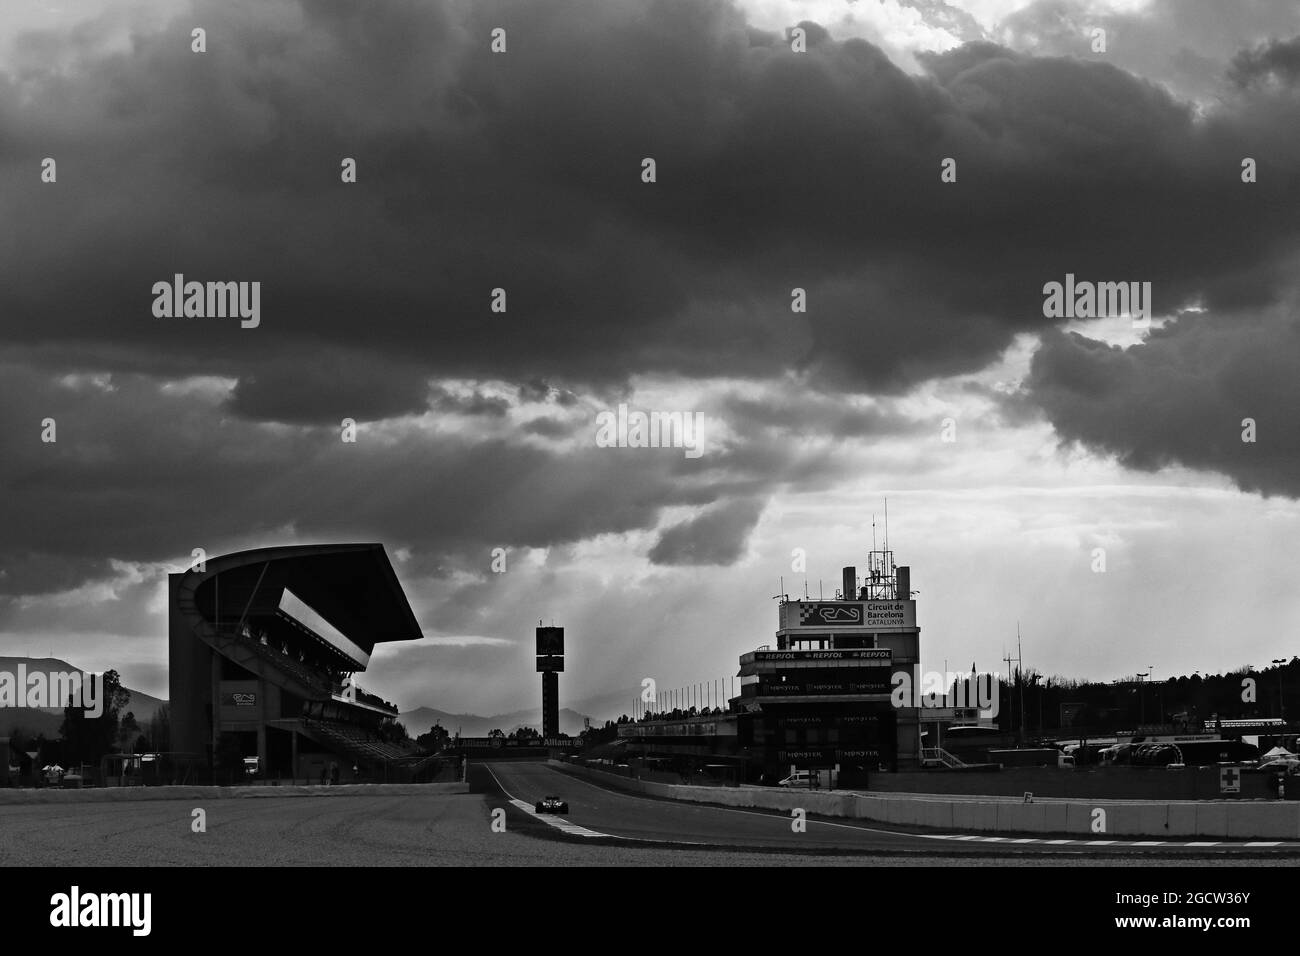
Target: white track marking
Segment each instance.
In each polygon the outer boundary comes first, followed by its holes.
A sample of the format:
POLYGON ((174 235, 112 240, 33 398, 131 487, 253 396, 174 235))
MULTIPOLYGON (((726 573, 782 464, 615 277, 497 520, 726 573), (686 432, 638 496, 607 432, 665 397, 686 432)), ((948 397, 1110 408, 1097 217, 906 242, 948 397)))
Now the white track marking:
MULTIPOLYGON (((707 847, 713 845, 700 841, 691 841, 679 839, 669 840, 664 840, 641 836, 630 836, 615 834, 608 834, 591 831, 590 835, 594 835, 617 839, 632 840, 645 843, 652 843, 677 846, 682 845, 707 847)), ((623 795, 610 790, 596 786, 578 778, 564 775, 566 779, 585 784, 606 795, 623 795)), ((536 817, 535 808, 525 806, 536 817)), ((485 764, 485 769, 492 773, 491 768, 485 764)), ((493 777, 497 780, 498 786, 502 786, 493 772, 493 777)), ((552 772, 556 772, 551 768, 547 767, 552 772)), ((697 809, 707 809, 702 806, 697 809)), ((502 791, 506 792, 503 786, 502 791)))
POLYGON ((592 830, 557 818, 551 815, 537 813, 534 806, 516 798, 507 791, 490 767, 485 767, 511 804, 522 811, 545 823, 570 835, 586 837, 610 837, 611 835, 592 830))

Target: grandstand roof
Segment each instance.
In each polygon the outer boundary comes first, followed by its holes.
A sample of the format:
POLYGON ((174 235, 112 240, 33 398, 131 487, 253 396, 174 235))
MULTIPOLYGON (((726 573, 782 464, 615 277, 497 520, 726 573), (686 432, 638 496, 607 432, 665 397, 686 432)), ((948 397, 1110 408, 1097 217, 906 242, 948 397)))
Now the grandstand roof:
POLYGON ((207 559, 205 569, 184 572, 181 587, 194 595, 195 606, 207 621, 233 622, 248 614, 273 614, 286 587, 369 654, 377 643, 418 639, 423 635, 382 543, 343 543, 282 546, 238 552, 207 559))

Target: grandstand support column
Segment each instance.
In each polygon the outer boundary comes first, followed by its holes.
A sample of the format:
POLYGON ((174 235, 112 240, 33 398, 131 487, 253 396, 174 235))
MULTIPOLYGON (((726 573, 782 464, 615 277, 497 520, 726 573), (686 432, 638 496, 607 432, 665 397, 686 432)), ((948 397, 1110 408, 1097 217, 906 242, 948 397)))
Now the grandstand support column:
POLYGON ((299 767, 298 746, 298 734, 296 729, 291 729, 291 764, 292 784, 296 785, 296 780, 299 767))
POLYGON ((265 781, 269 772, 267 756, 267 740, 265 723, 259 722, 257 730, 257 751, 259 776, 265 781))
POLYGON ((209 706, 208 718, 210 727, 209 756, 208 763, 215 784, 217 769, 216 762, 217 756, 220 752, 220 723, 216 716, 216 710, 217 704, 220 700, 220 675, 221 661, 217 654, 210 654, 210 671, 209 706))

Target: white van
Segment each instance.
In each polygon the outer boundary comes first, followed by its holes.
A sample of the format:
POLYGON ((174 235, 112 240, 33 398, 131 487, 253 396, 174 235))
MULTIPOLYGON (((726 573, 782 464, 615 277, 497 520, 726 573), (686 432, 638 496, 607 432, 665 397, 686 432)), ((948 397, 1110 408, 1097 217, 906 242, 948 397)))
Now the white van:
POLYGON ((818 771, 800 770, 802 771, 796 771, 778 782, 778 786, 783 787, 801 787, 805 789, 818 786, 820 782, 820 775, 818 771))

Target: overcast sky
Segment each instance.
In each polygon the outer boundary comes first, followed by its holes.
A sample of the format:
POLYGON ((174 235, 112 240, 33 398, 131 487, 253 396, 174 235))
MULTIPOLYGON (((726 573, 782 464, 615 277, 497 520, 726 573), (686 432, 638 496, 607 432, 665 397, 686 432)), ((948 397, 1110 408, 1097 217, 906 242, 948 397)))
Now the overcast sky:
POLYGON ((358 3, 351 0, 6 0, 0 42, 0 652, 61 656, 86 669, 118 668, 129 686, 166 697, 166 577, 201 546, 211 554, 288 542, 383 541, 427 638, 378 649, 362 685, 400 704, 488 714, 537 704, 530 630, 541 617, 568 629, 562 704, 601 695, 735 674, 737 655, 773 639, 778 588, 802 592, 791 551, 805 549, 811 593, 865 558, 886 495, 897 562, 912 565, 926 668, 997 668, 1020 623, 1026 665, 1079 678, 1222 671, 1300 652, 1294 540, 1300 520, 1300 329, 1296 317, 1300 187, 1300 5, 1280 0, 1037 1, 529 0, 358 3), (1092 281, 1151 282, 1154 322, 1044 318, 1043 285, 1070 274, 1092 281), (191 279, 261 282, 261 322, 154 316, 152 285, 179 272, 191 279), (618 407, 704 414, 705 450, 598 447, 596 415, 618 407), (808 51, 792 52, 786 30, 803 20, 808 51), (357 183, 340 182, 343 158, 357 159, 357 183), (490 52, 492 28, 506 29, 506 53, 490 52), (43 158, 57 160, 57 183, 41 183, 43 158), (192 28, 206 29, 207 53, 191 52, 192 28), (493 548, 507 549, 506 573, 491 572, 493 548), (942 159, 956 159, 957 182, 941 182, 942 159), (347 417, 359 422, 355 444, 339 439, 347 417), (1243 158, 1256 160, 1257 183, 1242 183, 1243 158), (507 290, 507 311, 491 311, 492 289, 507 290), (806 290, 807 312, 791 311, 794 287, 806 290), (44 418, 56 419, 57 442, 41 441, 44 418), (657 182, 642 182, 643 158, 655 159, 657 182))

